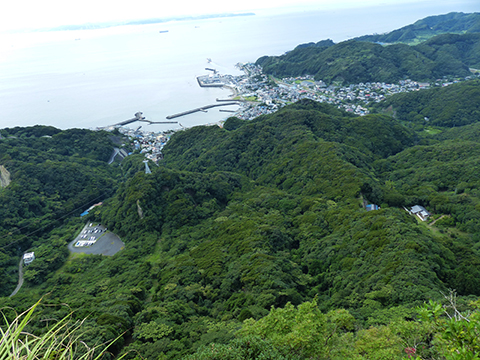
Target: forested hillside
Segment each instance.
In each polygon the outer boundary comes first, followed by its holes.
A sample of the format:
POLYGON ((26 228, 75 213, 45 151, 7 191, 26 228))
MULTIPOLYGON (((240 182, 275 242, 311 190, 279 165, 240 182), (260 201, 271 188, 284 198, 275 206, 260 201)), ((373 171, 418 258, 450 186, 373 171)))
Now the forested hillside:
POLYGON ((427 17, 419 20, 412 24, 384 34, 366 35, 356 38, 359 41, 364 41, 384 43, 398 43, 415 44, 429 39, 434 36, 447 33, 459 34, 470 33, 476 33, 480 32, 480 13, 463 13, 453 12, 447 14, 427 17))
POLYGON ((337 81, 348 84, 364 82, 387 82, 392 83, 407 78, 417 81, 424 81, 433 80, 447 76, 465 77, 470 74, 469 68, 480 68, 480 32, 460 35, 450 34, 439 35, 427 41, 415 46, 400 44, 385 46, 373 43, 352 40, 346 41, 330 46, 301 46, 281 56, 265 56, 258 59, 255 64, 262 66, 264 73, 279 77, 314 75, 315 79, 330 83, 337 81))
MULTIPOLYGON (((10 173, 11 183, 0 191, 0 238, 0 295, 7 296, 12 292, 18 280, 18 260, 21 254, 32 246, 44 244, 47 240, 43 237, 63 222, 68 215, 77 215, 94 203, 109 197, 114 194, 119 173, 117 169, 108 166, 107 162, 113 150, 113 144, 108 133, 76 129, 62 131, 51 127, 37 126, 28 128, 9 128, 1 130, 0 149, 0 164, 10 173)), ((50 261, 39 260, 45 264, 43 272, 48 273, 62 265, 68 254, 64 241, 61 246, 47 255, 50 261)), ((43 278, 39 274, 38 282, 43 278)))
MULTIPOLYGON (((114 133, 76 129, 61 130, 46 126, 0 129, 0 301, 2 305, 0 354, 8 337, 7 324, 38 302, 23 330, 39 338, 56 329, 57 319, 71 318, 67 329, 78 329, 78 353, 85 353, 84 346, 107 352, 101 359, 161 360, 170 359, 204 360, 227 359, 347 359, 382 360, 386 359, 473 360, 480 357, 480 81, 476 80, 394 95, 377 104, 369 104, 371 115, 357 116, 336 106, 304 99, 270 114, 246 121, 231 117, 221 126, 201 126, 175 132, 162 150, 164 158, 146 174, 143 154, 134 153, 119 163, 108 164, 113 148, 133 140, 114 133), (113 256, 70 253, 67 246, 87 224, 98 224, 119 236, 125 246, 113 256), (36 259, 25 268, 24 283, 17 295, 9 297, 18 280, 19 261, 25 251, 35 251, 36 259), (423 221, 408 210, 417 205, 425 208, 428 216, 423 221), (102 200, 83 218, 79 213, 102 200)), ((280 76, 312 75, 328 83, 393 82, 407 78, 419 81, 470 75, 470 68, 480 69, 480 34, 478 30, 478 14, 452 14, 424 19, 389 34, 362 38, 369 41, 398 42, 389 46, 353 40, 335 44, 330 40, 304 44, 279 57, 263 57, 257 61, 265 73, 280 76), (415 46, 400 43, 429 39, 415 46)), ((46 357, 63 359, 58 351, 46 357)))
POLYGON ((445 87, 437 87, 413 93, 408 93, 396 94, 379 103, 373 105, 375 111, 380 112, 393 113, 394 117, 400 120, 408 123, 419 129, 425 126, 452 127, 457 127, 480 122, 480 81, 474 80, 455 84, 445 87))
MULTIPOLYGON (((479 212, 478 143, 464 137, 459 128, 426 138, 402 126, 398 121, 385 115, 354 116, 332 106, 305 100, 251 122, 230 118, 223 127, 198 127, 175 133, 164 150, 165 159, 145 175, 142 154, 127 157, 120 168, 108 165, 85 146, 68 141, 68 156, 51 140, 69 138, 69 132, 43 128, 18 129, 2 132, 2 164, 12 172, 12 183, 0 192, 6 204, 26 201, 23 197, 13 198, 13 188, 20 194, 21 178, 38 176, 38 185, 28 199, 39 198, 52 208, 52 191, 65 215, 90 196, 105 195, 105 204, 92 210, 85 221, 100 222, 122 238, 126 248, 112 257, 67 255, 65 245, 83 225, 79 217, 51 223, 56 212, 41 212, 44 206, 17 215, 28 225, 35 219, 51 222, 27 244, 21 233, 4 238, 5 243, 22 239, 21 246, 34 246, 43 265, 30 272, 25 285, 17 296, 2 299, 3 304, 21 311, 40 299, 51 306, 39 306, 27 330, 40 335, 48 325, 40 319, 64 317, 69 307, 74 310, 73 319, 84 319, 82 339, 89 344, 102 344, 120 337, 109 349, 113 354, 124 353, 127 359, 177 359, 196 352, 195 359, 236 358, 245 351, 275 359, 329 358, 382 359, 402 359, 407 349, 413 349, 424 358, 442 358, 452 343, 439 341, 443 322, 419 322, 414 307, 432 299, 438 300, 456 288, 460 311, 480 293, 479 212), (420 221, 402 208, 423 204, 432 214, 429 224, 420 221), (50 190, 46 175, 57 162, 63 166, 55 169, 59 188, 50 190), (68 193, 62 193, 64 170, 74 180, 68 193), (366 212, 363 201, 381 205, 380 210, 366 212), (30 134, 47 130, 52 138, 30 134), (42 149, 49 151, 50 159, 41 160, 42 149), (276 328, 278 321, 284 321, 285 327, 276 328)), ((102 143, 106 150, 111 147, 105 133, 84 132, 81 144, 102 143)), ((10 277, 19 255, 17 247, 4 257, 10 277)), ((434 304, 422 310, 424 315, 439 316, 434 304)), ((6 296, 11 285, 1 285, 6 296)), ((5 234, 14 229, 3 224, 5 234)))

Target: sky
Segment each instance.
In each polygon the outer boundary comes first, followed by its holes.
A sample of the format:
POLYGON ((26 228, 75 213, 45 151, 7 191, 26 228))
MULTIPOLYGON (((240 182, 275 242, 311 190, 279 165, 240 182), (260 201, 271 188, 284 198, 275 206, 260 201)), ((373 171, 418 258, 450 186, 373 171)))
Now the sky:
MULTIPOLYGON (((419 0, 281 0, 243 0, 239 1, 219 0, 175 0, 171 1, 161 0, 12 0, 4 2, 0 16, 0 31, 16 30, 29 28, 33 29, 66 25, 123 20, 128 20, 186 15, 195 15, 225 13, 230 12, 247 12, 272 11, 279 12, 311 9, 320 10, 327 10, 335 8, 384 5, 386 4, 419 2, 419 0)), ((442 2, 455 3, 455 0, 438 0, 442 2)))

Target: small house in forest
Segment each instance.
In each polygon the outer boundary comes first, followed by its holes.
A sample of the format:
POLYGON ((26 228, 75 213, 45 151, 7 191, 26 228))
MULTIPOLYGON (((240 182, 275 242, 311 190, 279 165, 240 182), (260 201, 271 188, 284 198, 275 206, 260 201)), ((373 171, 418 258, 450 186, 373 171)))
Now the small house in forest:
POLYGON ((416 205, 411 208, 410 213, 415 215, 419 217, 422 221, 426 221, 431 214, 423 207, 419 205, 416 205))
POLYGON ((34 252, 29 252, 31 253, 26 253, 23 255, 23 259, 24 265, 28 265, 29 264, 35 259, 34 252))

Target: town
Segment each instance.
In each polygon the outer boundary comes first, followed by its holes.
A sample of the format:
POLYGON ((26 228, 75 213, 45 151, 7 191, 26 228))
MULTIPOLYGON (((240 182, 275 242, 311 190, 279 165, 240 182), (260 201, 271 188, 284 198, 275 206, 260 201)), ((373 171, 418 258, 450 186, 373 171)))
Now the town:
MULTIPOLYGON (((372 103, 377 103, 394 94, 421 90, 433 87, 447 86, 461 81, 479 77, 479 74, 469 76, 463 79, 439 79, 432 83, 422 83, 408 79, 402 80, 397 84, 382 83, 378 82, 353 84, 345 86, 337 82, 329 85, 320 80, 315 80, 313 76, 293 77, 278 79, 263 74, 261 67, 251 63, 239 64, 235 65, 244 73, 237 76, 219 74, 215 69, 206 69, 213 72, 211 74, 198 77, 200 86, 227 87, 233 90, 233 96, 227 101, 238 101, 240 105, 239 110, 229 115, 245 120, 251 120, 259 116, 273 113, 285 106, 296 102, 302 99, 307 99, 332 104, 348 112, 363 116, 369 114, 368 106, 372 103)), ((162 150, 172 134, 177 130, 156 133, 130 129, 121 125, 117 130, 133 139, 132 147, 137 151, 144 154, 146 158, 157 164, 163 157, 162 150)), ((222 122, 215 125, 222 126, 222 122)))

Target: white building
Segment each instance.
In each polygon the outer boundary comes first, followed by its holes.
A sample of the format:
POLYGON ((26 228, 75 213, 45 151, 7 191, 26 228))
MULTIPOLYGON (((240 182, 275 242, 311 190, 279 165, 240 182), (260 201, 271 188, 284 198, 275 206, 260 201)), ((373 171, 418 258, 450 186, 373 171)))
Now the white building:
POLYGON ((35 259, 34 252, 29 252, 31 253, 25 253, 23 256, 24 265, 28 265, 29 264, 35 259))
POLYGON ((422 221, 426 221, 427 219, 431 214, 423 207, 418 205, 416 205, 411 208, 410 213, 411 213, 419 217, 422 221))

